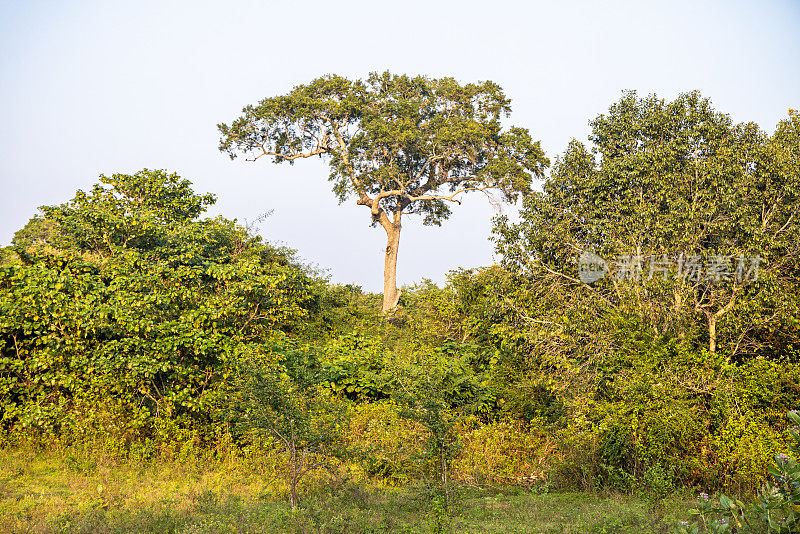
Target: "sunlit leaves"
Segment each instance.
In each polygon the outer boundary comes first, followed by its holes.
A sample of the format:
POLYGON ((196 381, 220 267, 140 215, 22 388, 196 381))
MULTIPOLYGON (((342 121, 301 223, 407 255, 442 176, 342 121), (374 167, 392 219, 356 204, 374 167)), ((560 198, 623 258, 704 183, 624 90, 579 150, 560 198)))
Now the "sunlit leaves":
MULTIPOLYGON (((120 406, 144 408, 149 416, 185 414, 197 420, 209 420, 209 404, 223 385, 229 355, 237 344, 261 339, 274 330, 298 330, 313 303, 312 282, 292 263, 290 253, 266 245, 230 220, 198 218, 213 196, 194 195, 188 181, 162 171, 142 171, 134 175, 115 175, 88 194, 79 192, 71 203, 44 209, 44 218, 34 219, 33 231, 23 234, 16 250, 28 260, 0 268, 0 387, 5 425, 34 425, 46 430, 67 424, 81 398, 117 398, 120 406)), ((142 426, 148 424, 148 416, 140 413, 142 426)))
POLYGON ((398 209, 406 213, 422 213, 426 225, 438 225, 451 214, 442 199, 460 190, 498 189, 509 201, 530 190, 532 177, 540 177, 547 162, 538 142, 534 142, 525 128, 514 127, 504 130, 500 121, 510 113, 509 102, 499 86, 491 82, 461 85, 452 78, 435 79, 385 73, 374 73, 365 81, 351 81, 339 76, 326 76, 295 88, 287 95, 264 99, 256 106, 245 107, 242 116, 230 125, 218 125, 222 136, 220 148, 234 157, 241 153, 253 158, 269 155, 277 163, 318 155, 330 158, 332 188, 341 202, 353 196, 362 203, 380 196, 379 206, 388 212, 398 209))

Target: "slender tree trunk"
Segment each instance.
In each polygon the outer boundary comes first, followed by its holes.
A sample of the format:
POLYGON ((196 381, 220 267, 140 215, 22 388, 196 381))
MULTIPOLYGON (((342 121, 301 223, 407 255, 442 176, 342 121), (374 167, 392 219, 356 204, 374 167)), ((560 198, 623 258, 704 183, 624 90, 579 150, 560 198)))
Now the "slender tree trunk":
POLYGON ((297 479, 294 477, 292 477, 290 488, 290 500, 293 513, 295 511, 296 511, 298 503, 297 491, 296 486, 297 488, 297 479))
POLYGON ((709 341, 709 352, 713 354, 716 353, 716 349, 717 345, 716 340, 717 337, 716 326, 717 319, 716 316, 711 316, 708 321, 709 341))
MULTIPOLYGON (((673 310, 675 323, 678 331, 678 338, 681 343, 685 342, 686 338, 686 330, 682 315, 682 309, 684 302, 683 297, 681 292, 682 288, 681 284, 677 283, 673 288, 674 304, 673 310)), ((668 325, 668 322, 665 323, 665 329, 668 325)))
POLYGON ((450 502, 449 484, 448 477, 448 469, 447 460, 445 454, 445 447, 443 444, 441 452, 441 460, 442 480, 444 488, 446 500, 446 506, 449 510, 450 502))
POLYGON ((705 311, 708 322, 709 344, 709 352, 713 354, 716 353, 717 347, 717 323, 720 318, 733 308, 736 298, 735 294, 731 296, 731 297, 729 302, 715 313, 705 311))
POLYGON ((298 503, 297 490, 298 474, 297 455, 296 450, 293 445, 291 453, 291 463, 290 486, 290 499, 292 511, 296 511, 298 503))
POLYGON ((387 234, 387 246, 385 251, 384 284, 383 300, 381 310, 382 314, 386 314, 395 308, 399 302, 400 292, 397 288, 396 275, 397 260, 401 227, 401 213, 395 211, 393 223, 386 220, 386 223, 382 225, 387 234))

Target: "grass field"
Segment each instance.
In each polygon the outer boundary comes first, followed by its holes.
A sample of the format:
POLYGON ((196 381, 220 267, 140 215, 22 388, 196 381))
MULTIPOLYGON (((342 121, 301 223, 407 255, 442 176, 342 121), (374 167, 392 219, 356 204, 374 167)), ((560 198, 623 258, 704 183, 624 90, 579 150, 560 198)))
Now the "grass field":
POLYGON ((655 504, 644 496, 606 495, 587 493, 534 493, 517 488, 465 488, 448 516, 412 488, 393 488, 342 480, 314 484, 306 489, 302 508, 294 513, 259 467, 251 463, 150 463, 137 465, 116 461, 85 461, 69 455, 59 456, 23 451, 0 451, 0 532, 48 532, 125 533, 132 532, 173 533, 364 532, 629 533, 666 532, 676 519, 684 519, 686 504, 678 497, 655 504))

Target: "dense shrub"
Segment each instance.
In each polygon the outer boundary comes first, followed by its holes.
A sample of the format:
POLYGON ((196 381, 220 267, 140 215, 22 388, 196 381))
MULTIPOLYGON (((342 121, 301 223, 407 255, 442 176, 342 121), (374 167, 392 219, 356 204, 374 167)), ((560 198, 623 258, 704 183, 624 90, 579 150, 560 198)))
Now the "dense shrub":
POLYGON ((229 360, 239 344, 265 338, 272 330, 297 331, 314 303, 310 279, 290 261, 290 254, 265 245, 232 222, 197 218, 213 197, 194 196, 186 181, 162 172, 143 171, 132 176, 118 175, 105 179, 89 194, 81 192, 68 204, 43 209, 45 216, 28 225, 38 229, 47 220, 46 232, 22 231, 15 249, 19 259, 0 268, 0 415, 5 433, 20 433, 123 451, 134 441, 153 440, 162 444, 185 437, 176 428, 194 429, 195 441, 206 441, 214 434, 216 398, 223 396, 232 367, 229 360))

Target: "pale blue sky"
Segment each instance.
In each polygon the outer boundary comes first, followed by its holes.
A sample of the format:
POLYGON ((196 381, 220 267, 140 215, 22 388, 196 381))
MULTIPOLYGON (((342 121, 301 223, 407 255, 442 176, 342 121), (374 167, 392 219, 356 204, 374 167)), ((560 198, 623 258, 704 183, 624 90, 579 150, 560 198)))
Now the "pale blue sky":
MULTIPOLYGON (((552 159, 563 150, 571 137, 586 139, 589 120, 606 110, 625 88, 670 98, 696 88, 737 121, 754 121, 770 132, 791 106, 800 109, 800 1, 720 1, 406 2, 381 5, 375 2, 115 1, 0 1, 0 245, 9 244, 14 232, 34 214, 37 206, 61 203, 96 182, 99 174, 165 168, 193 181, 198 192, 214 192, 220 198, 212 213, 245 220, 271 209, 275 212, 261 227, 266 238, 298 249, 302 258, 329 270, 332 280, 381 290, 383 231, 369 227, 367 209, 350 204, 338 206, 320 161, 300 162, 293 167, 230 160, 218 151, 217 123, 233 120, 242 107, 329 72, 360 78, 375 70, 454 77, 463 82, 490 79, 501 85, 512 100, 512 123, 529 128, 552 159)), ((425 228, 410 217, 404 225, 400 249, 399 282, 412 283, 426 276, 440 282, 449 269, 492 264, 491 218, 496 212, 478 195, 458 208, 443 228, 425 228)))

